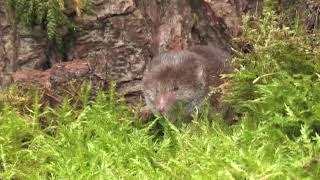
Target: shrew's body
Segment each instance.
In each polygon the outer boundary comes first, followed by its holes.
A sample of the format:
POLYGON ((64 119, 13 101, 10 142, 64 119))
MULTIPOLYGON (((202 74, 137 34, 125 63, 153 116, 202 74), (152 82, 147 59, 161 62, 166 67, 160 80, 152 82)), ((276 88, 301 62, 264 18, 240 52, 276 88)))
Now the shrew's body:
POLYGON ((195 108, 201 109, 204 100, 207 96, 209 92, 209 86, 219 86, 222 82, 219 74, 224 73, 228 71, 225 65, 230 55, 230 54, 221 49, 209 46, 196 46, 187 50, 171 51, 161 54, 153 59, 147 66, 146 70, 143 77, 143 92, 146 103, 145 111, 151 111, 156 114, 161 114, 166 116, 170 119, 175 120, 178 112, 182 110, 183 114, 190 115, 195 108))

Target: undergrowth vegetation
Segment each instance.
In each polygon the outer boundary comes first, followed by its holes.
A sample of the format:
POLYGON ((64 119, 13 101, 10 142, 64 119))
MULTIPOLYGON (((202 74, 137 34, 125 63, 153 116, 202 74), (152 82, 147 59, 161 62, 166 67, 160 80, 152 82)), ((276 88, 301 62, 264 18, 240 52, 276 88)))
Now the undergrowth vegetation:
POLYGON ((308 35, 299 30, 280 26, 276 18, 270 11, 259 21, 245 23, 243 38, 253 49, 248 53, 238 53, 233 62, 241 67, 233 74, 229 75, 231 92, 227 99, 241 114, 240 123, 229 127, 218 119, 211 122, 203 116, 197 117, 191 124, 177 128, 166 119, 158 118, 145 125, 140 123, 138 114, 131 111, 115 94, 113 86, 108 93, 100 92, 94 101, 88 101, 88 93, 83 93, 81 108, 74 108, 67 99, 59 108, 50 108, 40 111, 39 99, 35 98, 32 108, 29 108, 29 113, 22 113, 4 101, 0 116, 0 179, 133 179, 287 179, 298 179, 302 178, 317 179, 320 175, 320 139, 319 135, 320 111, 320 99, 319 50, 310 45, 308 35), (47 122, 44 127, 41 122, 47 122))
MULTIPOLYGON (((302 28, 298 24, 294 29, 287 27, 280 27, 278 17, 272 12, 266 12, 264 18, 255 22, 251 22, 252 29, 246 25, 243 37, 246 42, 253 47, 253 52, 249 53, 240 53, 234 59, 234 63, 240 65, 238 72, 227 76, 232 78, 230 85, 234 87, 232 95, 226 98, 233 104, 236 104, 238 111, 245 112, 245 119, 250 119, 250 121, 256 121, 257 125, 266 125, 272 128, 277 128, 291 136, 299 136, 300 132, 300 127, 304 126, 314 132, 319 131, 320 123, 320 52, 319 46, 315 48, 312 41, 311 35, 304 32, 302 28)), ((244 24, 250 24, 249 22, 244 24)))

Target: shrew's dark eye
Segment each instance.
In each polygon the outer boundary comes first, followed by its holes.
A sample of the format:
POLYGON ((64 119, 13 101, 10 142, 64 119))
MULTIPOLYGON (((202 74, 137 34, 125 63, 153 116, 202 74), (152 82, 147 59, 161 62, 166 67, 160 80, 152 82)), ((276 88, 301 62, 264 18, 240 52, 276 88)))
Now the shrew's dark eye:
POLYGON ((173 91, 178 91, 179 89, 178 85, 177 87, 176 85, 173 89, 173 91))

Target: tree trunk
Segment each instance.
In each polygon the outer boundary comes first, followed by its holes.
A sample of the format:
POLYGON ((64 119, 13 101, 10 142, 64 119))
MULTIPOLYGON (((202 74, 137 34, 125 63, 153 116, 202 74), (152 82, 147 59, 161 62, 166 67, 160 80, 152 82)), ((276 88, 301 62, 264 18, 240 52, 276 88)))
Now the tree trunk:
MULTIPOLYGON (((150 61, 152 57, 164 51, 175 49, 183 49, 196 44, 209 44, 231 50, 231 38, 241 33, 241 17, 246 11, 259 16, 262 12, 262 0, 232 0, 228 1, 222 0, 124 0, 110 1, 106 0, 98 1, 93 0, 95 15, 85 15, 80 18, 74 16, 74 22, 78 27, 75 41, 68 41, 71 48, 64 56, 58 55, 48 49, 48 43, 43 36, 43 32, 36 31, 37 27, 31 32, 24 32, 18 27, 17 39, 20 46, 16 48, 18 52, 17 56, 17 69, 23 70, 14 74, 14 82, 36 82, 50 89, 58 89, 59 85, 72 80, 83 79, 91 80, 96 84, 108 84, 111 80, 117 83, 118 92, 125 95, 129 101, 136 101, 141 93, 141 79, 146 63, 150 61), (83 68, 77 75, 77 63, 83 68), (73 61, 60 64, 51 63, 73 61), (83 63, 88 64, 83 67, 83 63)), ((7 37, 10 33, 14 33, 14 26, 4 25, 0 16, 0 43, 1 62, 14 59, 14 52, 8 49, 12 43, 7 37)), ((1 75, 6 74, 7 69, 2 69, 1 75)), ((0 5, 0 15, 3 10, 4 6, 0 5)))

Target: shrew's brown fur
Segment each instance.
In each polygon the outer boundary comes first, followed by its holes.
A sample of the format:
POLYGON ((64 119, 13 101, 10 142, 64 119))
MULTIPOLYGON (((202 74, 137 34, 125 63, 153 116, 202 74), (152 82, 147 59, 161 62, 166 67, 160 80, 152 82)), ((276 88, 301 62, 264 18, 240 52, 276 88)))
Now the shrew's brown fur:
MULTIPOLYGON (((195 108, 201 109, 204 99, 208 96, 209 90, 209 86, 218 86, 223 82, 220 77, 220 73, 228 73, 229 69, 225 65, 230 56, 229 53, 221 49, 209 46, 196 46, 187 50, 171 51, 161 54, 153 59, 147 66, 146 70, 143 77, 143 91, 146 103, 145 111, 151 111, 156 114, 161 114, 166 116, 170 119, 175 120, 179 110, 182 110, 185 115, 189 116, 195 108), (182 105, 182 109, 178 109, 178 105, 182 105)), ((212 102, 214 107, 217 102, 215 97, 212 102)))

